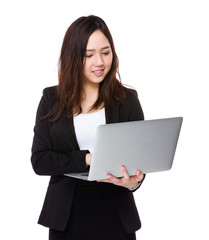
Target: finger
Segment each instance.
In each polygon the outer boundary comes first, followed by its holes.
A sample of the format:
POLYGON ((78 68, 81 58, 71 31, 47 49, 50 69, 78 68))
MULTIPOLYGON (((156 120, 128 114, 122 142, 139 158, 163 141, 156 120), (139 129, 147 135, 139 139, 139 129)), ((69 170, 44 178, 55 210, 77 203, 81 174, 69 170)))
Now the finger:
POLYGON ((125 167, 123 166, 121 166, 121 170, 125 179, 129 179, 129 175, 125 167))
POLYGON ((113 183, 117 183, 119 179, 110 174, 107 175, 109 181, 111 181, 113 183))
POLYGON ((107 179, 96 180, 98 181, 96 182, 104 182, 111 183, 116 182, 116 179, 118 178, 116 178, 112 175, 111 174, 107 174, 107 179))
POLYGON ((102 179, 104 180, 97 180, 97 182, 112 183, 111 182, 111 181, 107 179, 102 179))
POLYGON ((107 175, 109 182, 109 183, 116 184, 114 185, 119 185, 120 186, 122 182, 122 179, 124 178, 118 178, 110 174, 107 175))
POLYGON ((139 170, 136 171, 139 172, 140 174, 144 174, 139 170))
POLYGON ((138 170, 137 169, 136 175, 137 181, 141 181, 142 180, 144 176, 142 172, 138 170))

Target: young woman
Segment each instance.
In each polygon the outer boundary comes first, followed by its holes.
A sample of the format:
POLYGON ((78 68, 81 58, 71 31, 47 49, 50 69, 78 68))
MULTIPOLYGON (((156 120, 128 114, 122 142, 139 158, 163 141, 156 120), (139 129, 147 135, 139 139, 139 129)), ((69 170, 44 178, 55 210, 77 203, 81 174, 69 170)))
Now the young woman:
POLYGON ((129 176, 124 165, 120 167, 124 178, 117 178, 108 174, 108 179, 90 182, 65 176, 66 173, 79 172, 85 172, 90 167, 92 155, 91 151, 97 125, 104 124, 140 120, 144 119, 143 112, 138 99, 136 91, 124 87, 116 77, 118 70, 118 60, 111 35, 105 23, 101 18, 94 16, 78 18, 68 29, 64 38, 59 61, 59 82, 57 86, 44 89, 37 113, 32 150, 31 160, 34 171, 39 175, 47 175, 51 176, 44 204, 39 219, 39 223, 49 228, 49 240, 85 239, 94 240, 110 239, 130 240, 135 239, 135 231, 139 229, 141 225, 132 192, 139 187, 144 179, 144 175, 138 170, 135 176, 129 176))

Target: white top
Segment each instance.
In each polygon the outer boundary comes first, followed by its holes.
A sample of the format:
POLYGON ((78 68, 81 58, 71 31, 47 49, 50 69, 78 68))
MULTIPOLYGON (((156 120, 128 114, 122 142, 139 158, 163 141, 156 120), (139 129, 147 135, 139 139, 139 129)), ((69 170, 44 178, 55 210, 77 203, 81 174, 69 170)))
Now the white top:
POLYGON ((105 111, 104 107, 103 109, 100 110, 95 112, 84 114, 75 115, 73 118, 75 131, 78 144, 80 148, 80 150, 89 150, 92 154, 93 149, 94 139, 95 139, 96 129, 98 125, 106 124, 105 111))

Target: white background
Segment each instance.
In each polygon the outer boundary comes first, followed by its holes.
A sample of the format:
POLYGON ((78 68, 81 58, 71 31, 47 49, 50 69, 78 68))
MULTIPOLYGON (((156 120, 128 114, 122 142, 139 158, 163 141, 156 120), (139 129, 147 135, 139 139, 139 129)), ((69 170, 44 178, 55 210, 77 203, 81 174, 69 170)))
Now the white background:
POLYGON ((112 33, 120 63, 120 72, 123 83, 128 84, 136 88, 147 120, 164 117, 183 116, 184 119, 172 171, 149 174, 141 188, 135 194, 136 203, 142 220, 142 229, 137 232, 137 239, 149 240, 154 239, 168 240, 185 239, 209 239, 208 224, 209 207, 208 186, 209 182, 208 177, 208 122, 209 118, 208 109, 208 88, 205 84, 208 80, 209 56, 209 22, 207 1, 175 0, 162 0, 98 1, 90 0, 86 1, 48 0, 19 0, 6 4, 1 3, 1 25, 3 30, 1 48, 1 105, 1 192, 1 231, 2 239, 44 240, 48 238, 48 229, 36 224, 42 205, 48 183, 49 177, 38 176, 33 172, 30 161, 31 148, 36 111, 42 92, 43 88, 57 84, 57 63, 62 42, 65 32, 70 24, 80 16, 92 14, 102 17, 106 22, 112 33))

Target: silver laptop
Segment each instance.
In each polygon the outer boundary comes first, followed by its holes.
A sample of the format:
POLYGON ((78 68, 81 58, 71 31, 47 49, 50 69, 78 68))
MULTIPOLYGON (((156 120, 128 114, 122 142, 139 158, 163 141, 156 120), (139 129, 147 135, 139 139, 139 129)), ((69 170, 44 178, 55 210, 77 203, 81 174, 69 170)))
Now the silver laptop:
POLYGON ((107 179, 107 174, 109 173, 117 177, 123 177, 120 167, 124 164, 130 176, 136 174, 136 170, 139 170, 144 173, 148 173, 169 170, 171 169, 177 144, 183 119, 182 117, 177 117, 175 118, 171 118, 152 120, 117 123, 102 125, 97 127, 95 142, 93 149, 93 154, 90 171, 86 173, 77 173, 66 174, 64 175, 90 181, 102 179, 107 179))

